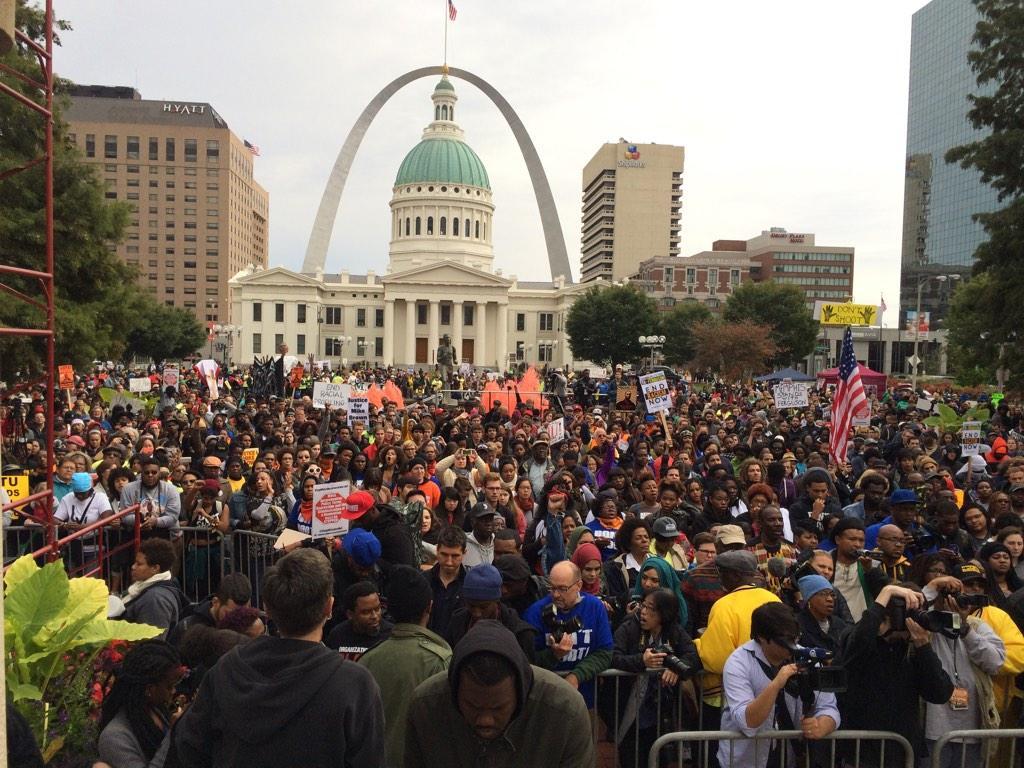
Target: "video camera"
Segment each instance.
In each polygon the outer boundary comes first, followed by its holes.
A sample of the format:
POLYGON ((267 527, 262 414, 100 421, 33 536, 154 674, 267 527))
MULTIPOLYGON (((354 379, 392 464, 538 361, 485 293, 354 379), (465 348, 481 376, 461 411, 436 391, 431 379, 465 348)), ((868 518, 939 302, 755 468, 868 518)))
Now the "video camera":
POLYGON ((827 665, 835 656, 831 650, 819 647, 807 647, 796 644, 786 644, 799 670, 798 674, 789 680, 786 685, 787 692, 801 699, 806 711, 812 706, 816 692, 824 692, 841 693, 847 691, 847 677, 845 668, 827 665))
POLYGON ((573 616, 568 619, 558 619, 556 606, 552 603, 544 613, 542 618, 546 631, 551 634, 556 644, 560 642, 565 634, 575 633, 583 628, 582 620, 577 616, 573 616))

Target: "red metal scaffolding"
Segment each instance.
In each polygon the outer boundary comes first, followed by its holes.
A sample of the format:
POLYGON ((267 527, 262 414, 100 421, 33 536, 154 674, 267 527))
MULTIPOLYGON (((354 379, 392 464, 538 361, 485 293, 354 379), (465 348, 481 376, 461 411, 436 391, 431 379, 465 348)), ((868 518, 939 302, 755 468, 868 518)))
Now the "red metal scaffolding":
POLYGON ((27 110, 41 118, 44 135, 43 154, 19 166, 0 173, 0 184, 8 178, 43 164, 45 195, 44 225, 45 231, 45 261, 38 270, 0 263, 0 290, 21 302, 45 311, 45 328, 22 328, 0 327, 0 335, 15 337, 42 337, 46 347, 46 369, 38 383, 44 387, 45 395, 47 488, 42 492, 18 501, 18 506, 32 502, 41 513, 35 516, 45 525, 46 543, 52 546, 56 531, 51 524, 53 511, 54 429, 56 414, 55 310, 54 261, 54 189, 53 185, 54 145, 53 0, 46 0, 42 47, 19 29, 15 33, 16 43, 35 55, 39 68, 39 74, 34 78, 0 62, 0 71, 23 84, 36 94, 34 98, 0 81, 0 93, 18 102, 27 110), (10 276, 38 281, 41 298, 31 296, 6 283, 10 276))

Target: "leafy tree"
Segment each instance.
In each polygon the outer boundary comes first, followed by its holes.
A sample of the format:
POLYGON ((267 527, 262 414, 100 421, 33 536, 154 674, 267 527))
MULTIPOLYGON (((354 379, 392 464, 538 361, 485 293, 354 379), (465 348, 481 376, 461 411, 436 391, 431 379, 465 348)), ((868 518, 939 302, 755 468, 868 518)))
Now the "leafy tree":
MULTIPOLYGON (((118 360, 126 351, 126 336, 135 326, 140 316, 160 305, 154 296, 136 285, 137 274, 117 257, 114 248, 124 235, 130 212, 128 204, 106 201, 103 181, 69 141, 57 98, 55 106, 54 146, 56 362, 82 366, 97 358, 118 360)), ((44 216, 45 200, 44 167, 42 163, 0 181, 0 261, 40 272, 45 268, 44 216)), ((43 154, 44 126, 41 117, 5 95, 0 100, 0 172, 28 164, 43 154)), ((45 365, 44 346, 38 338, 0 337, 0 374, 40 372, 45 365)), ((0 302, 0 325, 19 327, 44 327, 46 315, 38 308, 7 296, 0 302)), ((42 11, 19 0, 17 26, 38 43, 42 44, 42 11)), ((38 79, 40 75, 35 58, 18 45, 0 59, 8 67, 38 79)), ((37 280, 0 275, 0 282, 40 301, 44 296, 37 280)), ((0 73, 0 79, 36 101, 42 95, 8 74, 0 73)), ((67 22, 56 22, 57 29, 71 29, 67 22)))
POLYGON ((770 282, 744 283, 734 290, 727 300, 723 312, 723 319, 728 323, 747 321, 768 327, 770 335, 776 346, 772 364, 778 366, 792 365, 813 352, 818 332, 818 324, 807 309, 805 293, 795 285, 770 282))
POLYGON ((605 365, 638 360, 645 352, 636 339, 640 336, 654 333, 659 326, 655 302, 634 286, 608 286, 596 286, 577 299, 568 313, 566 328, 573 356, 605 365))
POLYGON ((203 345, 205 338, 205 331, 192 313, 184 309, 158 304, 142 309, 136 325, 127 335, 126 356, 152 360, 156 362, 181 358, 193 353, 203 345))
POLYGON ((677 304, 672 311, 662 316, 660 333, 665 334, 666 340, 663 352, 666 362, 672 365, 686 365, 694 358, 696 351, 694 340, 694 327, 699 323, 712 321, 713 314, 703 305, 694 301, 684 301, 677 304))
POLYGON ((946 161, 979 171, 983 182, 997 190, 999 201, 1007 203, 1001 210, 974 214, 974 219, 981 223, 988 237, 975 252, 974 278, 955 292, 951 314, 951 356, 962 365, 979 365, 993 370, 999 362, 998 344, 1003 344, 1003 363, 1009 370, 1011 387, 1024 388, 1024 340, 1009 332, 1024 325, 1024 307, 1018 299, 1024 289, 1024 275, 1019 267, 1024 259, 1024 132, 1021 128, 1021 105, 1024 101, 1024 11, 1019 0, 973 0, 981 16, 973 38, 975 46, 967 56, 983 95, 971 95, 967 118, 976 129, 987 131, 984 137, 948 151, 946 161))
POLYGON ((693 364, 698 370, 709 370, 719 374, 728 381, 747 380, 753 375, 768 371, 778 353, 778 347, 772 336, 771 327, 746 320, 731 322, 714 320, 696 324, 693 329, 696 352, 693 364))

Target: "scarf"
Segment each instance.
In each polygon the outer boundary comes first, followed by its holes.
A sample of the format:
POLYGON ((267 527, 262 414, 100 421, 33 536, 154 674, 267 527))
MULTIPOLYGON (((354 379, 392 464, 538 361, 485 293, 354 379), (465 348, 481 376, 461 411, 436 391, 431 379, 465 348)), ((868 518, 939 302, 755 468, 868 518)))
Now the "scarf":
MULTIPOLYGON (((589 542, 585 542, 577 546, 570 559, 582 571, 586 563, 594 561, 602 562, 602 556, 597 546, 589 542)), ((594 595, 599 595, 601 592, 601 580, 600 577, 591 585, 588 586, 584 581, 581 591, 594 595)))
POLYGON ((136 599, 144 590, 153 585, 160 582, 169 581, 173 578, 173 574, 169 571, 160 572, 143 581, 134 583, 130 585, 126 594, 123 598, 123 603, 127 604, 132 600, 136 599))
MULTIPOLYGON (((658 556, 648 556, 641 565, 640 575, 647 570, 653 569, 657 571, 659 576, 659 589, 667 589, 675 595, 679 604, 680 616, 679 622, 684 628, 688 621, 688 609, 687 604, 682 594, 680 581, 678 575, 669 562, 658 556)), ((642 600, 644 596, 642 585, 642 579, 638 576, 632 591, 632 598, 642 600)))

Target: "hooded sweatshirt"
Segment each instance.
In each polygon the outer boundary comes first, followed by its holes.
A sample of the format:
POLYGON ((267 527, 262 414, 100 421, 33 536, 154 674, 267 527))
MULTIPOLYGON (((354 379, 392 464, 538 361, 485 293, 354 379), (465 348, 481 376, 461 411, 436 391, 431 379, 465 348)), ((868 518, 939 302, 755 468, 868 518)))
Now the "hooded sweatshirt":
POLYGON ((196 699, 174 729, 174 740, 180 764, 191 767, 250 768, 257 766, 291 766, 300 764, 305 768, 379 768, 384 749, 384 717, 379 688, 369 672, 316 642, 262 636, 232 650, 205 675, 196 699))
POLYGON ((448 672, 435 675, 416 688, 409 706, 406 733, 405 768, 420 768, 443 765, 447 768, 473 768, 484 765, 494 768, 549 765, 564 768, 593 768, 595 757, 589 714, 581 696, 558 675, 529 664, 510 631, 496 621, 481 621, 476 624, 457 645, 448 672), (462 669, 468 658, 479 652, 494 653, 505 658, 515 670, 516 708, 503 734, 494 740, 482 741, 458 711, 457 701, 462 669))

